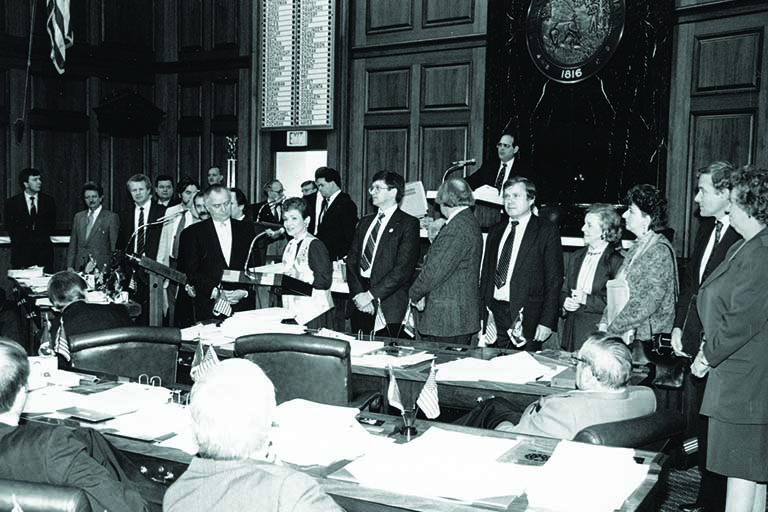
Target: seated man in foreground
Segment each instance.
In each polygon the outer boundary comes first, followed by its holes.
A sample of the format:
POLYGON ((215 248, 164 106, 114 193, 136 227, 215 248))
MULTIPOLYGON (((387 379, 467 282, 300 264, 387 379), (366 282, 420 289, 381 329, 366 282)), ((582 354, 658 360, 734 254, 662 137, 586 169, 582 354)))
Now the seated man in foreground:
POLYGON ((619 338, 605 336, 601 334, 591 334, 578 353, 576 372, 576 390, 561 394, 546 396, 529 405, 523 413, 517 426, 513 422, 518 415, 511 403, 502 398, 493 398, 482 403, 458 421, 463 425, 570 440, 580 431, 588 426, 640 417, 653 413, 656 408, 656 400, 652 389, 641 386, 627 386, 632 373, 632 359, 630 350, 619 338))
POLYGON ((256 364, 243 359, 230 359, 221 362, 205 372, 192 388, 190 407, 193 431, 199 450, 186 471, 166 492, 163 505, 164 512, 207 512, 213 510, 224 512, 246 510, 279 512, 298 511, 322 512, 341 512, 341 508, 321 490, 318 484, 310 477, 290 468, 271 463, 276 458, 271 451, 270 432, 276 408, 275 391, 272 382, 256 364), (248 392, 233 392, 233 390, 248 390, 248 392))
POLYGON ((0 478, 75 487, 84 491, 94 511, 131 512, 147 510, 147 506, 140 494, 135 490, 118 464, 116 456, 108 442, 98 433, 89 429, 74 430, 67 427, 31 424, 18 425, 27 397, 27 385, 30 369, 26 353, 17 343, 7 340, 0 340, 0 478))

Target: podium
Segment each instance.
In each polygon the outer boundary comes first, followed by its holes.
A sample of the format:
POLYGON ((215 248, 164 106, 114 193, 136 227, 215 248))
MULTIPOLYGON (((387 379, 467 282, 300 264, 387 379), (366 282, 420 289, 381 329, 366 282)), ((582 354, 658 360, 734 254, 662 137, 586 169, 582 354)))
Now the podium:
POLYGON ((178 284, 182 290, 187 281, 187 276, 183 273, 146 256, 139 258, 132 255, 128 255, 129 259, 135 262, 146 271, 149 278, 149 326, 162 326, 163 314, 163 292, 164 288, 163 284, 166 279, 178 284))

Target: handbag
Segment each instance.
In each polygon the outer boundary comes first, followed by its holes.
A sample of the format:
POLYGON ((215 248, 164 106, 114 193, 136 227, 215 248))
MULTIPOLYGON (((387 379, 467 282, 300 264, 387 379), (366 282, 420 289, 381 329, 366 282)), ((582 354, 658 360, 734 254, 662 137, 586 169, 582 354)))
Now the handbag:
POLYGON ((682 387, 686 370, 689 366, 688 358, 684 356, 678 356, 674 351, 671 344, 671 335, 667 333, 652 334, 650 340, 634 340, 632 346, 632 359, 635 364, 645 365, 649 370, 649 375, 640 384, 669 389, 678 389, 682 387))

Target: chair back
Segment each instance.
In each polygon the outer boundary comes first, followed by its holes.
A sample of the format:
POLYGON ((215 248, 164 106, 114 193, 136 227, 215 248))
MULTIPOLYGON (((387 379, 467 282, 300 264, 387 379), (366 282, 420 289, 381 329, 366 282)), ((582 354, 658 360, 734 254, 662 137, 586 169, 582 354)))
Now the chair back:
POLYGON ((96 371, 136 379, 142 374, 160 377, 164 386, 175 382, 179 348, 181 344, 181 333, 178 328, 164 327, 122 327, 69 336, 72 368, 96 371))
POLYGON ((12 510, 14 506, 14 496, 18 504, 24 512, 91 512, 91 507, 84 491, 78 488, 31 482, 0 479, 0 510, 12 510))
POLYGON ((350 346, 346 341, 305 335, 283 334, 257 334, 236 338, 234 356, 245 358, 259 365, 275 385, 277 404, 296 398, 300 398, 325 404, 347 406, 351 403, 350 375, 351 371, 350 346))
POLYGON ((685 428, 686 423, 684 415, 680 411, 665 409, 660 409, 651 414, 636 418, 594 425, 583 429, 574 437, 574 441, 600 445, 641 449, 653 451, 663 451, 670 440, 681 435, 685 428))

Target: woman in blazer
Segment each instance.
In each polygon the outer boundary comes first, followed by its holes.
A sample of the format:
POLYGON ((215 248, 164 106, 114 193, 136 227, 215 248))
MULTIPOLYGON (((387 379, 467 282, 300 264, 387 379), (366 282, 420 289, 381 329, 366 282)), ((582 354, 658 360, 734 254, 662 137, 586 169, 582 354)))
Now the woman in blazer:
POLYGON ((616 249, 621 237, 621 218, 612 205, 598 203, 589 207, 586 213, 582 230, 584 237, 585 247, 573 253, 568 266, 560 300, 562 315, 565 319, 561 341, 562 348, 569 351, 578 351, 591 332, 596 331, 606 305, 606 281, 615 278, 624 258, 616 249))
POLYGON ((731 247, 724 261, 711 273, 700 287, 696 305, 705 331, 702 346, 691 368, 695 376, 709 375, 700 413, 709 417, 709 424, 706 465, 708 470, 728 477, 726 501, 726 511, 764 511, 766 507, 766 482, 768 478, 768 336, 768 216, 768 170, 756 170, 744 168, 736 172, 732 178, 730 224, 745 239, 731 247))

